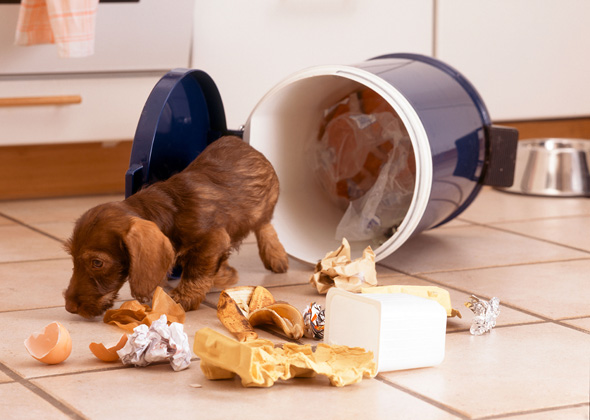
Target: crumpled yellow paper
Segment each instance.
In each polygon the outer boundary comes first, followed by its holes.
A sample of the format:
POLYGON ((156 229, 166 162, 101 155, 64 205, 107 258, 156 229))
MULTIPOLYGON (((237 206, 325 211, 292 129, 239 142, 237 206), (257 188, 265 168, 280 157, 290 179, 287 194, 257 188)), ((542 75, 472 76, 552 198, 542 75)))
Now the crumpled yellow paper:
POLYGON ((364 378, 373 378, 377 372, 373 353, 357 347, 319 344, 314 352, 310 345, 299 345, 291 343, 285 343, 282 348, 274 346, 271 341, 260 339, 242 343, 209 328, 204 328, 196 332, 193 351, 201 360, 201 369, 209 380, 230 379, 236 374, 241 378, 243 387, 270 387, 279 379, 287 380, 296 377, 312 377, 318 374, 328 377, 331 385, 341 387, 359 382, 364 378))
POLYGON ((107 324, 115 325, 127 331, 132 332, 134 328, 141 324, 145 324, 149 327, 153 322, 159 319, 161 315, 165 314, 169 324, 173 322, 184 323, 186 314, 182 306, 174 301, 161 287, 157 287, 154 293, 152 301, 152 308, 148 305, 142 304, 136 300, 124 302, 119 309, 111 309, 106 311, 103 320, 107 324))
POLYGON ((374 294, 403 293, 412 295, 436 301, 445 308, 448 317, 457 317, 462 318, 461 313, 457 310, 452 308, 450 294, 447 290, 436 286, 406 285, 389 285, 366 288, 362 288, 362 293, 374 294))
POLYGON ((363 287, 375 286, 377 284, 375 264, 375 254, 369 245, 363 252, 362 257, 351 261, 351 251, 350 246, 346 238, 342 238, 342 244, 337 250, 329 252, 316 266, 313 274, 310 279, 310 283, 317 289, 318 293, 323 294, 327 293, 328 289, 334 286, 352 292, 359 293, 363 287))

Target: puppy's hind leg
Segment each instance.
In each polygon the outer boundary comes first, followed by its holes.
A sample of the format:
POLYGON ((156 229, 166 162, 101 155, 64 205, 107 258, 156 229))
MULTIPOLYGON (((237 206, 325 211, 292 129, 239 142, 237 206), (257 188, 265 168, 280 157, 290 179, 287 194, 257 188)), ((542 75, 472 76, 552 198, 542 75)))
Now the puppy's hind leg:
POLYGON ((256 230, 255 230, 259 251, 260 257, 266 269, 276 273, 285 273, 288 269, 289 263, 287 254, 284 248, 280 242, 274 228, 270 223, 266 223, 256 230))

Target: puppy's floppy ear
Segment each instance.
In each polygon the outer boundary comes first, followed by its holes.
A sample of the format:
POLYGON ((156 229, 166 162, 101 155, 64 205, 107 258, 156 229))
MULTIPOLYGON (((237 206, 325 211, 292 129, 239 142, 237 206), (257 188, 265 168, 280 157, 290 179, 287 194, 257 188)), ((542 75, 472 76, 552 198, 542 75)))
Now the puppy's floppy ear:
POLYGON ((132 296, 141 301, 149 300, 155 289, 164 278, 171 268, 174 261, 175 254, 172 246, 169 240, 160 230, 154 222, 134 217, 131 220, 131 226, 128 232, 124 238, 124 241, 129 253, 130 262, 129 271, 129 282, 132 296))

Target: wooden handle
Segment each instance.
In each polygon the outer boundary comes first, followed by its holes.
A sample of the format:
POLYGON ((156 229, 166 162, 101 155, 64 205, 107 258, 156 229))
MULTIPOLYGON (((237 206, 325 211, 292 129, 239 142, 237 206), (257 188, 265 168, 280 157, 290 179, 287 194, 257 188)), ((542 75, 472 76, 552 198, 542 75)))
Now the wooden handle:
POLYGON ((0 98, 0 107, 32 106, 42 106, 79 104, 83 101, 80 95, 62 95, 60 96, 25 97, 0 98))

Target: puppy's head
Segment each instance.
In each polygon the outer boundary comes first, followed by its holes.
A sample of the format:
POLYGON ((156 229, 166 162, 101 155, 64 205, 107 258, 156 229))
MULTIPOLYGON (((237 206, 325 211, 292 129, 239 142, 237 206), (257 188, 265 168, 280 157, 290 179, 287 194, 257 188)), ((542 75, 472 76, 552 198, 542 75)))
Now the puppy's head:
POLYGON ((85 213, 76 223, 72 236, 67 242, 66 248, 73 258, 73 273, 68 287, 64 292, 66 310, 72 313, 76 313, 86 318, 98 316, 111 307, 125 281, 129 279, 132 296, 141 301, 147 301, 166 274, 174 261, 174 251, 169 241, 153 222, 131 216, 120 203, 108 203, 94 208, 85 213))

